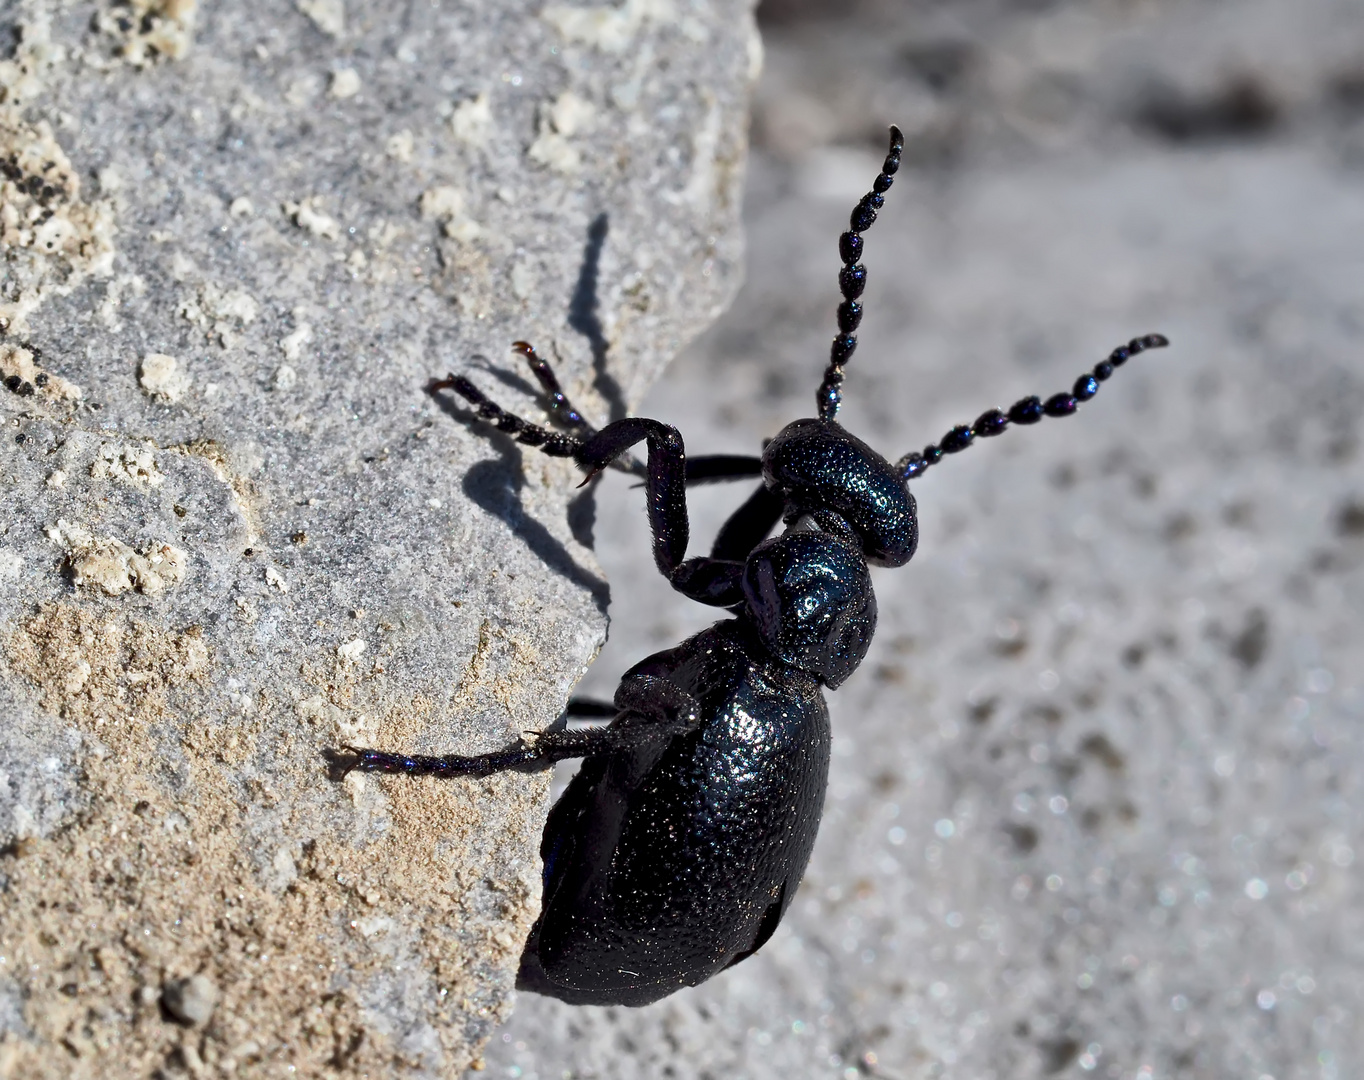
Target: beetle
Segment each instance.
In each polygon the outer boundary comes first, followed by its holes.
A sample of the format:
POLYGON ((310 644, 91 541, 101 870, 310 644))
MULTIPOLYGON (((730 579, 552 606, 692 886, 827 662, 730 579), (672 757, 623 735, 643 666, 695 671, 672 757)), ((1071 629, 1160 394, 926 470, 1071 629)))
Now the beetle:
POLYGON ((495 752, 471 756, 422 756, 347 747, 346 770, 443 776, 481 776, 505 770, 532 771, 566 758, 584 758, 581 768, 550 811, 542 839, 543 903, 522 955, 517 986, 574 1004, 644 1005, 704 980, 752 955, 771 937, 796 892, 813 848, 826 788, 831 736, 823 689, 842 685, 866 655, 878 618, 868 566, 901 567, 917 546, 916 504, 907 483, 941 460, 1009 427, 1069 415, 1134 354, 1169 344, 1161 334, 1146 335, 1114 350, 1064 394, 1023 398, 1006 411, 993 409, 893 463, 837 424, 845 366, 856 348, 866 276, 862 234, 873 224, 900 165, 903 137, 893 126, 885 163, 840 238, 838 331, 817 397, 817 416, 791 422, 755 456, 686 456, 680 432, 657 420, 631 416, 595 430, 565 396, 551 368, 527 342, 514 343, 545 392, 554 431, 506 412, 462 375, 434 381, 430 391, 454 390, 491 427, 551 456, 571 458, 591 478, 613 463, 645 481, 655 563, 677 591, 733 615, 672 648, 647 657, 624 674, 612 704, 574 699, 551 727, 495 752), (688 558, 687 484, 753 478, 762 482, 720 530, 708 556, 688 558), (610 718, 605 726, 569 730, 569 717, 610 718), (647 444, 647 466, 628 455, 639 442, 647 444))

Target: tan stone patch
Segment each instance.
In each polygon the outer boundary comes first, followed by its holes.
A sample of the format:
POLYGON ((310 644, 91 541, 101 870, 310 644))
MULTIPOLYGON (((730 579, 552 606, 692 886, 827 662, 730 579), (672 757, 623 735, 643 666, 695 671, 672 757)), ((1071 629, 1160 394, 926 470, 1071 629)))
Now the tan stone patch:
MULTIPOLYGON (((435 974, 429 1002, 413 1002, 414 1013, 479 1016, 506 988, 486 986, 486 971, 510 967, 538 904, 538 883, 530 875, 499 892, 491 912, 486 897, 500 848, 508 844, 505 825, 484 820, 478 807, 497 804, 508 819, 533 815, 546 796, 545 783, 517 775, 467 783, 385 780, 390 828, 377 844, 317 831, 315 812, 292 810, 285 832, 302 840, 261 869, 247 846, 246 815, 253 804, 303 806, 287 797, 327 783, 306 722, 281 739, 274 727, 271 748, 287 766, 270 774, 242 770, 276 704, 266 695, 249 721, 219 723, 208 703, 214 659, 197 628, 177 631, 75 605, 43 607, 4 642, 10 668, 33 686, 42 706, 103 744, 83 762, 88 807, 56 835, 26 840, 0 855, 9 886, 0 896, 0 948, 24 997, 24 1019, 40 1040, 35 1045, 11 1036, 0 1044, 0 1076, 32 1078, 139 1077, 206 1070, 236 1076, 388 1076, 418 1065, 453 1078, 473 1064, 463 1023, 436 1028, 445 1059, 415 1061, 366 1021, 369 981, 390 977, 397 933, 409 962, 435 974), (165 1018, 159 1002, 167 984, 201 974, 220 997, 207 1022, 192 1029, 165 1018)), ((325 682, 323 697, 339 709, 375 693, 376 685, 353 672, 323 665, 311 674, 325 682)), ((429 714, 429 702, 396 697, 383 703, 384 712, 407 716, 429 714)))
POLYGON ((130 590, 154 596, 180 584, 187 574, 188 554, 170 543, 154 542, 137 551, 113 537, 95 535, 87 528, 60 518, 55 526, 47 531, 49 538, 63 546, 74 585, 98 589, 108 596, 118 596, 130 590))

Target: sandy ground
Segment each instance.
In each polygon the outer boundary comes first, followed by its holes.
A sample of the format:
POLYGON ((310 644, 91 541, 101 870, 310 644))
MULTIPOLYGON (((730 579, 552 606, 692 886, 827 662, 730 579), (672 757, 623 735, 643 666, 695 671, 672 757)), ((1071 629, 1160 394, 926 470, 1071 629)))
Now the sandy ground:
MULTIPOLYGON (((837 234, 876 170, 887 121, 906 127, 911 159, 867 239, 867 312, 842 420, 892 458, 1025 393, 1055 393, 1130 335, 1160 329, 1175 343, 1128 366, 1076 415, 975 447, 914 483, 923 539, 908 568, 875 572, 881 627, 864 667, 831 700, 836 752, 821 836, 803 886, 780 930, 760 955, 712 982, 644 1010, 572 1008, 527 994, 486 1055, 496 1077, 884 1077, 1339 1078, 1363 1072, 1360 869, 1363 853, 1364 488, 1359 419, 1364 410, 1364 25, 1354 4, 1310 3, 1119 3, 877 11, 832 24, 791 10, 770 16, 748 191, 749 285, 715 329, 678 359, 639 410, 679 425, 694 452, 752 452, 789 419, 809 414, 834 320, 837 234)), ((580 689, 607 696, 625 666, 707 624, 713 614, 674 596, 653 570, 639 492, 613 480, 601 493, 595 540, 613 589, 611 640, 580 689)), ((692 501, 698 549, 742 494, 708 489, 692 501)))

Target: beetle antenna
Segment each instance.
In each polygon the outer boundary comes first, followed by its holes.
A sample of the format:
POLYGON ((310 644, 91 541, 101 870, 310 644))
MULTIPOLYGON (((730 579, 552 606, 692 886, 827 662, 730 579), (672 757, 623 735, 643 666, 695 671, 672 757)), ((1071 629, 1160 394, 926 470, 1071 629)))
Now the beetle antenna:
POLYGON ((866 267, 859 262, 863 248, 863 233, 874 223, 884 203, 884 193, 892 186, 895 174, 899 168, 904 139, 899 127, 891 125, 888 153, 869 193, 862 198, 851 213, 849 230, 840 235, 839 250, 843 265, 839 273, 839 286, 844 299, 837 310, 839 333, 832 342, 829 362, 817 395, 817 408, 820 419, 830 421, 836 417, 841 401, 841 385, 844 377, 843 366, 851 357, 858 343, 854 334, 863 315, 859 299, 866 285, 866 267))
POLYGON ((1100 383, 1106 380, 1131 357, 1149 349, 1166 347, 1170 342, 1163 334, 1148 334, 1116 348, 1089 373, 1078 377, 1070 393, 1058 393, 1044 401, 1036 396, 1026 397, 1015 403, 1006 413, 998 409, 987 410, 973 424, 954 427, 936 444, 930 444, 921 452, 911 452, 897 462, 897 468, 904 480, 908 481, 916 478, 945 455, 960 452, 972 444, 976 437, 991 437, 1002 433, 1010 424, 1029 425, 1040 421, 1044 416, 1063 417, 1074 413, 1080 404, 1096 395, 1100 383))

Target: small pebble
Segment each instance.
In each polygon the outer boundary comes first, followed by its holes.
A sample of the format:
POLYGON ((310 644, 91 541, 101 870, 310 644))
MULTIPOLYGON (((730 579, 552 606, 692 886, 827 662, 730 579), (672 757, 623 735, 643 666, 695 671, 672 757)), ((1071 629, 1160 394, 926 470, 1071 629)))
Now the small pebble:
POLYGON ((180 1021, 197 1026, 205 1024, 211 1016, 219 1000, 219 990, 210 979, 201 973, 168 983, 162 992, 162 1001, 168 1011, 180 1021))

